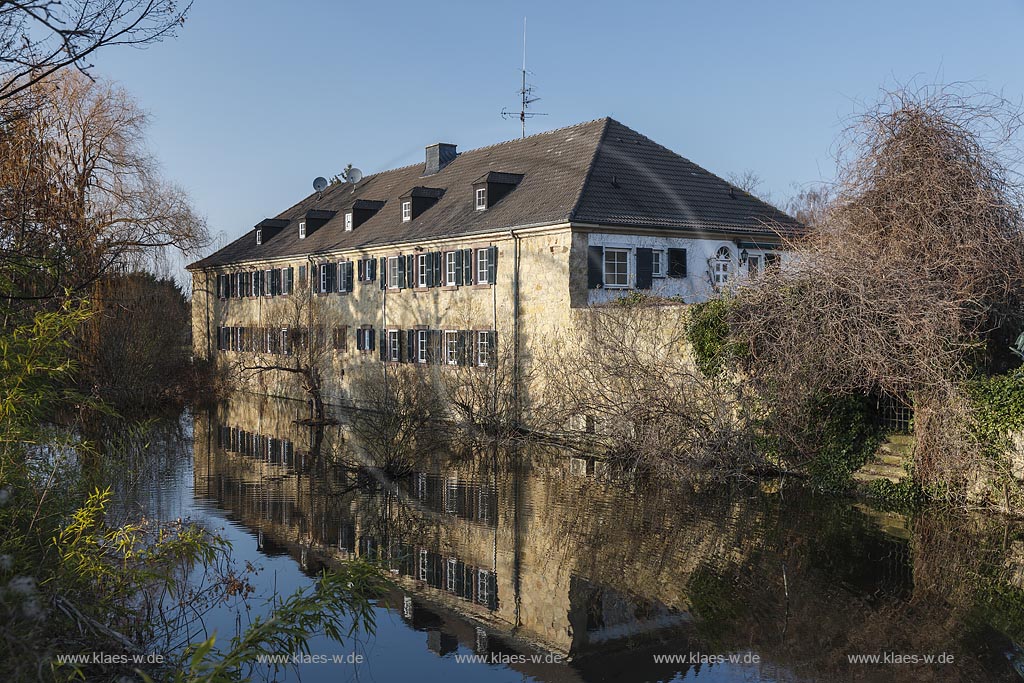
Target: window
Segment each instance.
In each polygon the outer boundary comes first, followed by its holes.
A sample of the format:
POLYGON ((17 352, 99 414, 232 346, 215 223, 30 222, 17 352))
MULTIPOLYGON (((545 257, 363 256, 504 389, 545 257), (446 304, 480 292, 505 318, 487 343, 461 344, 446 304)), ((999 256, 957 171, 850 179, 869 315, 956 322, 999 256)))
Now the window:
POLYGON ((475 204, 477 210, 485 210, 487 207, 487 193, 486 188, 478 188, 475 192, 475 204))
POLYGON ((255 238, 256 236, 256 244, 261 246, 262 242, 262 230, 257 228, 255 238))
POLYGON ((424 288, 428 286, 427 282, 428 282, 427 276, 429 267, 428 262, 428 253, 422 253, 417 256, 417 287, 424 288))
POLYGON ((417 362, 424 364, 428 362, 428 339, 429 337, 428 330, 417 330, 417 346, 416 350, 417 358, 417 362))
POLYGON ((477 600, 479 604, 488 605, 490 602, 490 572, 483 569, 477 569, 477 600))
POLYGON ((356 329, 357 350, 364 352, 373 351, 374 345, 374 332, 372 327, 363 327, 357 330, 356 329))
POLYGON ((320 264, 320 292, 325 292, 329 291, 329 281, 328 270, 329 264, 320 264))
POLYGON ((454 365, 458 364, 458 332, 449 330, 444 332, 444 344, 445 364, 454 365))
POLYGON ((661 250, 652 250, 652 277, 666 277, 665 264, 665 252, 661 250))
POLYGON ((727 283, 730 277, 732 261, 732 253, 729 247, 723 246, 718 251, 712 265, 713 280, 715 285, 723 285, 727 283))
POLYGON ((411 200, 406 200, 401 203, 402 218, 403 222, 412 220, 412 204, 411 200))
POLYGON ((456 286, 456 252, 447 252, 445 255, 445 284, 449 286, 456 286))
POLYGON ((347 351, 347 325, 333 328, 333 335, 332 344, 335 351, 347 351))
POLYGON ((489 331, 479 331, 476 333, 477 339, 477 365, 484 367, 490 366, 492 361, 492 355, 493 347, 492 338, 493 332, 489 331))
POLYGON ((299 239, 306 239, 306 221, 300 221, 298 226, 299 230, 299 239))
POLYGON ((288 328, 282 328, 280 331, 280 353, 283 355, 291 355, 291 349, 289 343, 289 332, 288 328))
POLYGON ((629 283, 629 250, 625 249, 604 249, 604 283, 606 287, 619 288, 628 287, 629 283))
POLYGON ((400 263, 399 262, 401 257, 392 256, 388 258, 388 277, 387 282, 388 288, 393 289, 399 288, 400 281, 399 278, 400 263))
POLYGON ((352 212, 346 212, 344 219, 344 227, 345 231, 351 231, 353 228, 353 216, 352 212))
POLYGON ((399 330, 388 330, 388 360, 392 362, 398 362, 400 359, 400 339, 401 335, 399 330))
POLYGON ((476 250, 476 282, 479 284, 491 284, 489 280, 489 260, 490 250, 486 248, 476 250))
POLYGON ((458 561, 456 558, 450 558, 447 560, 446 581, 446 589, 450 592, 454 593, 456 590, 456 576, 458 561))
POLYGON ((759 271, 760 261, 759 257, 755 256, 749 256, 747 259, 747 267, 749 276, 753 277, 757 275, 759 271))

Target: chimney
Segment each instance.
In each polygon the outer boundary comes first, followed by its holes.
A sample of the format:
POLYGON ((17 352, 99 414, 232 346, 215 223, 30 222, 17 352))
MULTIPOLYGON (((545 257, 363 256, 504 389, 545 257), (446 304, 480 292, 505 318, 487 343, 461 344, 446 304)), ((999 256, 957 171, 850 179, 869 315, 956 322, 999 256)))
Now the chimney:
POLYGON ((423 175, 433 175, 441 170, 457 157, 456 145, 448 143, 436 143, 426 147, 426 158, 425 167, 423 175))

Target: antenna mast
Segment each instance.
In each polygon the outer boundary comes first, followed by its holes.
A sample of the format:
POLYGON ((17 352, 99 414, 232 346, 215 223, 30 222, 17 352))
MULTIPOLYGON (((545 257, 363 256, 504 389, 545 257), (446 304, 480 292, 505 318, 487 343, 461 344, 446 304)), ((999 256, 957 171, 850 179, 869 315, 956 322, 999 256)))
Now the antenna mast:
MULTIPOLYGON (((518 116, 521 123, 522 133, 522 137, 526 138, 526 120, 535 116, 548 114, 528 111, 529 106, 541 98, 533 97, 534 89, 533 85, 527 85, 527 70, 526 66, 527 46, 527 19, 524 15, 523 26, 523 53, 521 75, 521 87, 518 93, 521 99, 521 106, 518 116)), ((502 114, 503 118, 511 118, 514 114, 503 109, 502 114)))

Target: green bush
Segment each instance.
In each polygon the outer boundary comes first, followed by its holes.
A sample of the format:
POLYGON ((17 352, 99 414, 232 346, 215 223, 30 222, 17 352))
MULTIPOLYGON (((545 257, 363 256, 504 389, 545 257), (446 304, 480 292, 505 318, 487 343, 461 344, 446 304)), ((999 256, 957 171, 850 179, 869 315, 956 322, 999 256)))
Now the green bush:
POLYGON ((1008 433, 1012 431, 1024 430, 1024 368, 1019 368, 1011 373, 978 378, 968 383, 967 388, 972 410, 972 431, 986 454, 993 456, 1003 455, 1008 446, 1008 433))

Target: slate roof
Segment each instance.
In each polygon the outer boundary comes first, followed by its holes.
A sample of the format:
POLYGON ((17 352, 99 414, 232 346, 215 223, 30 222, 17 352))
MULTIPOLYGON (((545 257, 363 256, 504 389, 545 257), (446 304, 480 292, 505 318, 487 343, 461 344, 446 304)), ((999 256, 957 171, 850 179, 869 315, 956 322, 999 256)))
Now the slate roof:
POLYGON ((802 228, 794 219, 611 118, 604 118, 461 153, 435 175, 423 176, 424 163, 368 175, 355 186, 335 183, 318 196, 315 192, 276 217, 292 224, 257 246, 253 229, 213 254, 188 266, 192 269, 224 265, 237 262, 356 249, 571 221, 646 228, 677 229, 685 233, 722 232, 754 237, 796 232, 802 228), (491 173, 522 175, 515 189, 486 211, 476 211, 472 184, 491 173), (408 197, 415 187, 439 190, 437 202, 412 221, 401 221, 401 197, 408 197), (344 232, 344 215, 355 203, 385 202, 382 208, 354 231, 344 232), (336 215, 303 240, 298 239, 297 220, 311 210, 336 211, 336 215))

